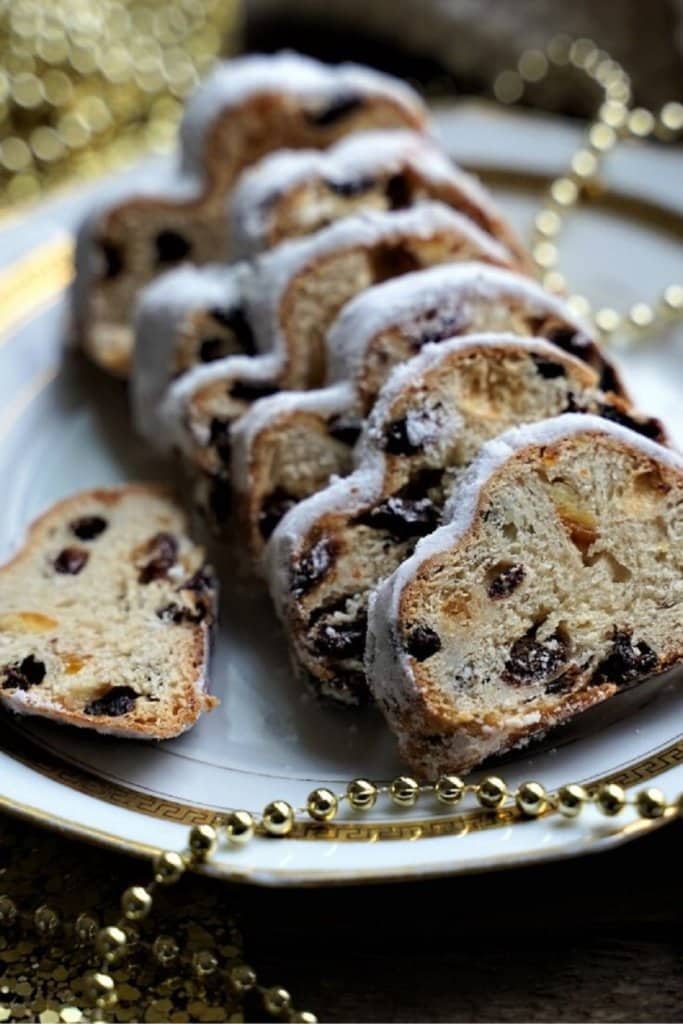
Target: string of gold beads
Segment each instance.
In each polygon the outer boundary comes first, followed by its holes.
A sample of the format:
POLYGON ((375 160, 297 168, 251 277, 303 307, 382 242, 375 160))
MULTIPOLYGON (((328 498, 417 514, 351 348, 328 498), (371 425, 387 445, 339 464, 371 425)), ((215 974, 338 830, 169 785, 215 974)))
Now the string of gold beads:
MULTIPOLYGON (((604 158, 625 138, 646 139, 652 137, 664 142, 677 141, 683 132, 683 104, 676 101, 666 102, 656 114, 642 107, 631 108, 631 85, 629 76, 622 67, 591 40, 557 36, 542 50, 528 50, 521 55, 516 69, 510 69, 498 75, 494 83, 494 93, 499 101, 507 104, 519 102, 529 84, 541 82, 558 68, 569 67, 582 72, 602 90, 603 96, 595 119, 589 124, 584 141, 571 158, 569 171, 552 180, 545 203, 535 218, 532 257, 545 287, 558 294, 565 294, 568 282, 558 268, 559 258, 558 240, 567 214, 584 198, 590 198, 600 194, 598 177, 604 158)), ((683 284, 673 283, 664 288, 656 302, 635 301, 624 314, 606 305, 594 312, 584 295, 570 294, 567 301, 575 313, 593 323, 603 340, 647 330, 683 314, 683 284)))

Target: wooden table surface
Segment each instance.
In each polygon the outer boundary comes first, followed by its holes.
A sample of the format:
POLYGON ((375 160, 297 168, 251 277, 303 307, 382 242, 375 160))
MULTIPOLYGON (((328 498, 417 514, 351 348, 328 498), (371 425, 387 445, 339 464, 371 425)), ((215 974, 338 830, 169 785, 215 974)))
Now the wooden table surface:
MULTIPOLYGON (((235 912, 245 940, 246 957, 266 984, 285 984, 298 1007, 313 1010, 321 1021, 474 1021, 680 1021, 683 1015, 683 873, 681 869, 683 822, 676 822, 612 851, 542 866, 418 883, 332 889, 270 890, 194 878, 169 893, 178 907, 209 929, 235 912)), ((103 851, 0 817, 0 888, 20 904, 67 900, 69 912, 94 908, 110 921, 118 893, 127 885, 149 879, 148 864, 103 851)), ((33 1019, 30 993, 17 1020, 33 1019)), ((0 1009, 11 1001, 1 986, 0 978, 0 1009)), ((35 983, 27 962, 28 986, 35 983)))

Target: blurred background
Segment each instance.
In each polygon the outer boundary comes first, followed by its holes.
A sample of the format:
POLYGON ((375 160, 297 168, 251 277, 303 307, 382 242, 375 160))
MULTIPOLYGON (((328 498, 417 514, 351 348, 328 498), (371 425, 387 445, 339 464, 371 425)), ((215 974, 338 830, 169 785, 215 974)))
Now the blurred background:
MULTIPOLYGON (((128 163, 144 151, 162 151, 171 147, 185 98, 219 54, 293 47, 333 61, 352 57, 408 77, 432 96, 481 94, 509 104, 521 100, 521 80, 512 73, 522 52, 545 45, 557 33, 593 39, 632 74, 636 102, 654 109, 680 94, 683 80, 683 0, 571 0, 330 0, 49 0, 0 0, 0 209, 36 198, 52 187, 128 163)), ((596 104, 596 89, 577 74, 554 75, 535 84, 531 67, 523 103, 573 116, 587 116, 596 104)))

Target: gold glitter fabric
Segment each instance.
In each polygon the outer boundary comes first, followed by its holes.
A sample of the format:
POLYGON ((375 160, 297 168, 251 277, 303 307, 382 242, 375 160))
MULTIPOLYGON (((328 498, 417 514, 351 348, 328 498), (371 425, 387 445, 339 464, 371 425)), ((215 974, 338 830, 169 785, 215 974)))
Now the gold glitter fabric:
MULTIPOLYGON (((145 863, 97 849, 4 817, 0 819, 0 917, 9 900, 18 909, 15 921, 0 923, 0 1021, 38 1021, 42 1024, 72 1024, 91 1019, 92 1010, 84 991, 84 976, 97 965, 93 939, 98 927, 115 922, 121 893, 128 885, 149 881, 150 867, 145 863)), ((107 1011, 108 1019, 124 1022, 242 1021, 245 1013, 245 1000, 236 996, 226 983, 226 972, 242 959, 241 937, 231 913, 230 888, 189 874, 176 889, 156 893, 154 913, 137 927, 138 934, 125 961, 112 967, 119 998, 118 1005, 107 1011), (197 954, 210 953, 217 966, 208 976, 197 977, 197 954)))

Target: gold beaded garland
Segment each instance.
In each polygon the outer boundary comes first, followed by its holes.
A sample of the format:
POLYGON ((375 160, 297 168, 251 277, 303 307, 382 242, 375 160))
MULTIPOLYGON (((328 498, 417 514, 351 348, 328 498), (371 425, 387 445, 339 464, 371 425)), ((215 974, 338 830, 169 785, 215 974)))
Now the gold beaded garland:
POLYGON ((310 817, 316 821, 325 822, 331 821, 335 818, 338 808, 338 799, 334 793, 326 788, 317 788, 310 793, 307 799, 307 811, 310 817))
POLYGON ((547 794, 545 788, 538 782, 531 781, 521 784, 518 788, 515 795, 516 805, 523 814, 530 817, 537 817, 545 812, 548 806, 547 794))
POLYGON ((60 924, 60 920, 59 916, 55 910, 46 905, 41 905, 34 911, 34 922, 36 929, 40 934, 47 935, 53 935, 59 928, 60 924))
POLYGON ((637 793, 635 802, 638 813, 642 818, 649 819, 655 819, 661 817, 665 812, 667 805, 666 799, 662 791, 657 788, 651 787, 637 793))
POLYGON ((217 844, 217 833, 213 826, 206 824, 194 826, 191 830, 189 840, 189 848, 193 857, 200 861, 204 860, 211 856, 214 852, 217 844))
POLYGON ((622 810, 626 803, 626 796, 622 787, 613 783, 609 783, 600 787, 595 797, 595 803, 599 810, 606 816, 614 816, 622 810))
POLYGON ((218 967, 218 959, 208 950, 202 950, 193 954, 192 961, 192 965, 193 973, 199 978, 205 978, 214 974, 218 967))
POLYGON ((439 802, 448 805, 456 804, 461 800, 465 791, 465 783, 457 776, 444 774, 438 779, 435 788, 436 797, 439 802))
POLYGON ((290 1014, 289 1020, 294 1024, 318 1024, 318 1018, 312 1013, 308 1011, 295 1011, 290 1014))
POLYGON ((507 794, 507 788, 503 780, 495 776, 490 776, 481 781, 478 785, 476 791, 476 797, 481 806, 488 809, 495 809, 501 806, 504 801, 507 794))
POLYGON ((3 894, 0 898, 0 927, 10 927, 15 923, 18 913, 15 903, 8 896, 3 894))
POLYGON ((558 790, 557 799, 557 810, 564 816, 570 818, 578 816, 586 802, 589 800, 589 795, 583 786, 576 784, 570 784, 562 787, 558 790))
POLYGON ((253 838, 255 830, 255 823, 253 817, 249 812, 242 810, 238 810, 230 813, 227 817, 224 825, 225 835, 231 843, 238 845, 243 845, 253 838))
POLYGON ((409 807, 415 804, 419 795, 419 786, 416 780, 408 776, 399 776, 392 781, 390 789, 391 798, 394 804, 404 807, 409 807))
POLYGON ((294 821, 294 812, 292 807, 288 802, 281 800, 275 800, 268 804, 263 812, 262 820, 264 828, 269 835, 276 837, 283 837, 290 833, 293 827, 294 821))
POLYGON ((180 951, 176 941, 170 936, 161 934, 155 940, 152 948, 153 954, 158 962, 164 966, 168 966, 176 960, 180 951))
POLYGON ((96 940, 96 948, 99 954, 107 961, 112 961, 122 954, 127 944, 127 937, 125 933, 122 929, 115 926, 110 926, 102 929, 97 933, 96 940))
POLYGON ((281 987, 269 987, 263 993, 263 1000, 266 1011, 273 1016, 279 1016, 289 1009, 292 1001, 289 992, 285 989, 281 987))
POLYGON ((152 898, 149 892, 143 886, 133 886, 124 891, 121 900, 121 907, 124 917, 130 921, 136 921, 144 919, 148 914, 152 906, 152 898))
POLYGON ((252 968, 245 964, 239 964, 230 968, 227 974, 228 985, 236 992, 242 994, 254 988, 257 982, 257 978, 256 974, 252 968))
POLYGON ((351 806, 356 810, 368 810, 375 806, 378 794, 378 787, 367 779, 359 778, 352 781, 347 785, 346 794, 348 800, 351 806))
POLYGON ((101 972, 94 972, 86 977, 85 990, 90 999, 97 1005, 101 1007, 113 1006, 117 1001, 116 989, 114 980, 111 975, 101 972))
POLYGON ((185 872, 186 867, 185 862, 180 854, 172 851, 167 851, 160 854, 156 859, 154 863, 154 878, 158 885, 171 885, 177 883, 185 872))

